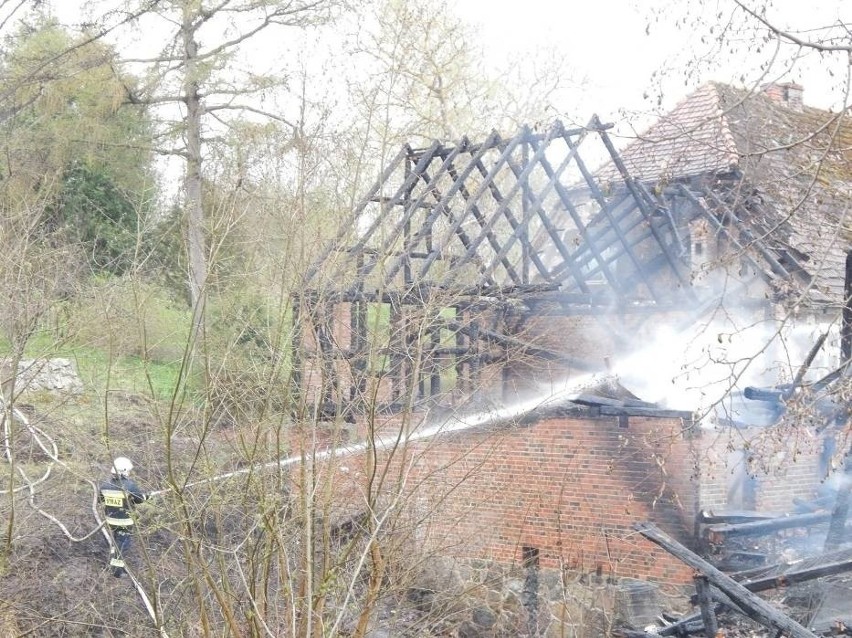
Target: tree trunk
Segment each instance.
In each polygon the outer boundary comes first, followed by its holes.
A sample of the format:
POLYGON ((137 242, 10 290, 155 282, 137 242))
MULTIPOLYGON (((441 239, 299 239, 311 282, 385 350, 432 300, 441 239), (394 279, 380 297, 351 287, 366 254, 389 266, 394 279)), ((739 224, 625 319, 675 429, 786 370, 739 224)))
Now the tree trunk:
POLYGON ((184 179, 184 203, 186 211, 189 266, 189 284, 190 298, 193 310, 193 333, 197 336, 203 320, 207 264, 205 233, 205 220, 202 202, 202 165, 201 122, 203 111, 200 97, 197 65, 198 51, 193 22, 196 16, 186 5, 183 13, 182 32, 186 64, 184 86, 184 98, 186 106, 186 169, 184 179))

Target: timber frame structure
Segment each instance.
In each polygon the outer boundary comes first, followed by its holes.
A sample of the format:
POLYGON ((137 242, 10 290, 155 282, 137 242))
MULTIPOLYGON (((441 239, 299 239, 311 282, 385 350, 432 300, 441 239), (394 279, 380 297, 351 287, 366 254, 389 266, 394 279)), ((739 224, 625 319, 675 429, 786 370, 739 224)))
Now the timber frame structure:
POLYGON ((748 196, 736 171, 663 182, 632 179, 608 133, 609 127, 594 116, 586 127, 568 128, 557 122, 543 132, 524 127, 509 139, 493 133, 480 143, 464 139, 448 146, 437 141, 424 150, 403 146, 305 274, 294 316, 295 385, 322 414, 356 416, 367 407, 392 410, 433 399, 450 388, 470 394, 480 386, 483 369, 521 357, 544 360, 573 371, 599 369, 603 364, 524 339, 529 321, 544 317, 618 318, 688 310, 693 317, 718 300, 704 298, 694 285, 692 227, 698 219, 733 256, 744 288, 761 281, 777 301, 788 291, 810 281, 800 256, 773 242, 770 230, 759 227, 761 199, 748 196))

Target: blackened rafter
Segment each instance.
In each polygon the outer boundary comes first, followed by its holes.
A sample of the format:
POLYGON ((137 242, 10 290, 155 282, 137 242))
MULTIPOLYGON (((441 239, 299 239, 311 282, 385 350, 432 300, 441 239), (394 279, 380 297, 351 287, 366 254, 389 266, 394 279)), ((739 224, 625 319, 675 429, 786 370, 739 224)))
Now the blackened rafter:
MULTIPOLYGON (((544 201, 553 189, 558 185, 560 177, 576 158, 576 150, 572 149, 561 162, 557 169, 553 170, 545 154, 540 152, 540 146, 533 141, 530 145, 535 152, 532 160, 528 161, 526 170, 532 170, 533 160, 537 160, 549 180, 528 201, 528 207, 540 221, 554 247, 558 250, 564 261, 570 263, 572 259, 570 252, 564 243, 544 206, 544 201)), ((486 272, 490 274, 496 266, 497 259, 504 259, 511 249, 515 241, 521 241, 524 245, 524 254, 535 255, 535 248, 531 245, 528 232, 530 219, 530 214, 524 214, 523 223, 511 222, 513 232, 507 239, 502 249, 498 253, 496 258, 486 272)), ((517 184, 522 186, 526 196, 534 190, 525 187, 528 181, 523 178, 524 172, 515 163, 510 163, 510 167, 517 180, 517 184)), ((550 273, 539 259, 536 263, 539 275, 546 280, 550 280, 550 273)))
MULTIPOLYGON (((410 268, 411 253, 431 236, 434 224, 438 217, 448 213, 450 201, 459 190, 463 188, 467 177, 475 168, 475 161, 500 141, 499 135, 494 131, 484 144, 479 145, 460 175, 453 166, 458 157, 468 150, 468 142, 464 140, 447 154, 436 174, 429 178, 425 170, 418 177, 428 185, 411 205, 412 214, 417 207, 429 207, 430 211, 420 228, 415 231, 408 245, 408 252, 398 256, 390 267, 384 279, 384 285, 388 287, 406 262, 410 268), (450 173, 454 183, 430 205, 426 201, 428 194, 436 195, 438 187, 432 186, 443 173, 450 173)), ((458 238, 465 244, 469 241, 463 232, 458 238)), ((426 254, 430 253, 433 247, 425 245, 426 254)))
MULTIPOLYGON (((692 204, 692 216, 704 218, 717 233, 727 239, 743 260, 747 262, 761 279, 770 284, 776 279, 791 281, 795 278, 792 271, 783 265, 766 245, 756 237, 740 219, 742 213, 737 206, 730 206, 707 186, 689 188, 683 185, 675 187, 675 194, 683 197, 692 204)), ((796 263, 793 270, 797 273, 805 273, 803 265, 796 263)))
MULTIPOLYGON (((503 154, 504 162, 515 175, 515 179, 492 215, 472 244, 465 252, 461 259, 462 262, 466 262, 475 256, 483 240, 493 232, 498 221, 511 215, 509 204, 528 179, 540 161, 549 145, 549 142, 561 127, 557 122, 545 139, 546 143, 542 144, 533 154, 520 173, 514 173, 511 154, 503 154)), ((448 274, 448 284, 453 285, 459 274, 459 270, 454 270, 448 274)), ((521 138, 529 134, 529 129, 524 127, 521 138)), ((495 165, 495 169, 501 168, 495 165)))
POLYGON ((553 284, 564 292, 568 305, 572 295, 611 299, 618 306, 637 304, 650 307, 670 305, 674 288, 689 298, 692 293, 688 273, 688 240, 681 235, 689 221, 701 216, 746 256, 764 280, 788 279, 806 272, 796 263, 791 268, 789 254, 780 260, 773 248, 749 231, 742 219, 748 215, 739 202, 728 203, 707 185, 677 184, 658 192, 631 178, 601 123, 595 117, 587 128, 565 129, 559 122, 543 133, 525 127, 513 138, 503 139, 495 131, 480 144, 464 139, 455 145, 434 144, 418 151, 406 146, 381 175, 334 241, 308 272, 307 283, 313 282, 324 261, 341 270, 323 276, 353 291, 366 287, 391 291, 433 286, 446 290, 488 288, 510 290, 537 283, 553 284), (590 137, 599 140, 616 171, 605 171, 609 184, 601 187, 599 174, 589 169, 582 155, 590 137), (687 214, 671 209, 673 195, 689 203, 687 214), (341 256, 333 262, 332 252, 341 256))
MULTIPOLYGON (((437 249, 431 251, 429 255, 422 265, 419 275, 421 279, 425 279, 433 263, 440 256, 440 252, 470 215, 474 216, 480 227, 480 233, 466 249, 457 266, 477 261, 473 259, 482 240, 489 237, 492 229, 498 217, 499 210, 503 205, 502 201, 498 208, 498 212, 492 213, 490 217, 480 216, 478 206, 480 200, 489 188, 489 184, 494 181, 503 170, 508 160, 517 147, 521 145, 529 129, 525 127, 521 134, 510 140, 506 143, 501 153, 479 185, 465 201, 465 206, 438 242, 437 249), (476 208, 477 214, 473 214, 476 208)), ((452 270, 447 276, 453 278, 452 270)))
MULTIPOLYGON (((392 250, 393 245, 415 213, 418 208, 416 204, 412 206, 404 206, 402 216, 397 219, 393 227, 374 254, 372 259, 357 269, 357 279, 356 286, 362 282, 378 263, 382 261, 392 250)), ((413 169, 406 171, 406 177, 386 206, 393 207, 406 203, 421 173, 425 169, 441 147, 440 143, 435 141, 427 151, 421 155, 413 169)), ((351 251, 357 256, 378 228, 377 223, 382 221, 382 215, 375 220, 372 227, 351 251)), ((386 217, 384 221, 386 225, 389 221, 386 217)))

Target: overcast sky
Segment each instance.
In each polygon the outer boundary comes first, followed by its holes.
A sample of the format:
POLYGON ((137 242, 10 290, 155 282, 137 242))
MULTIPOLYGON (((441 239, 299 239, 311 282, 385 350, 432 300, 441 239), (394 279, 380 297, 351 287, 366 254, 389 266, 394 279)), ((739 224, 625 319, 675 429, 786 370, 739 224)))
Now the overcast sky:
MULTIPOLYGON (((814 53, 799 60, 789 73, 782 62, 795 52, 789 47, 777 53, 771 43, 757 47, 754 31, 736 32, 725 36, 730 45, 715 51, 713 44, 722 26, 732 15, 742 17, 733 0, 539 0, 450 0, 461 19, 471 25, 482 46, 487 62, 493 59, 495 67, 506 59, 534 56, 553 49, 566 59, 565 74, 573 80, 574 88, 560 99, 565 105, 559 111, 572 114, 585 122, 594 112, 605 121, 618 122, 632 118, 640 127, 652 117, 638 114, 665 111, 709 79, 753 86, 769 80, 793 80, 805 85, 805 103, 824 108, 837 108, 837 86, 844 84, 849 65, 840 56, 819 58, 814 53), (778 54, 768 75, 760 76, 760 63, 778 54)), ((852 0, 769 0, 768 16, 783 27, 813 38, 820 35, 815 29, 840 22, 852 23, 852 0)), ((71 23, 80 21, 80 0, 51 0, 61 21, 71 23)), ((277 37, 274 45, 279 55, 292 55, 277 37)), ((764 4, 763 0, 743 0, 754 7, 764 4)))
MULTIPOLYGON (((578 1, 536 0, 456 0, 459 14, 475 26, 487 51, 523 52, 533 47, 552 46, 563 52, 577 77, 585 77, 581 107, 598 113, 605 119, 618 118, 621 110, 630 112, 669 108, 699 85, 710 80, 736 83, 761 80, 758 71, 760 63, 775 53, 773 44, 756 47, 752 32, 732 34, 730 46, 713 54, 711 59, 695 60, 712 49, 712 39, 720 32, 721 24, 732 16, 743 15, 731 0, 710 0, 703 3, 681 0, 592 0, 578 1), (658 104, 660 90, 663 102, 658 104)), ((783 27, 813 37, 820 35, 815 29, 840 22, 852 23, 852 0, 777 0, 770 3, 767 15, 783 27)), ((825 109, 837 105, 832 89, 840 80, 828 72, 832 61, 809 55, 799 60, 792 72, 786 73, 781 61, 795 52, 788 48, 780 52, 766 80, 791 79, 805 85, 805 102, 825 109)), ((842 73, 846 62, 839 57, 833 61, 842 73)), ((760 1, 746 0, 750 6, 760 6, 760 1)))

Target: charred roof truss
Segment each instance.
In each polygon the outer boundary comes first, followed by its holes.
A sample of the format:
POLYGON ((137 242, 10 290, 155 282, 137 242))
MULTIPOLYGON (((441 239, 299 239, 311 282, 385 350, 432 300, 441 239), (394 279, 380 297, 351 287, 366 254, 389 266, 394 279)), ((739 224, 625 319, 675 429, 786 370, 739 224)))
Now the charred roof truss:
POLYGON ((647 305, 671 299, 670 286, 661 284, 655 274, 665 269, 688 296, 688 275, 684 267, 684 247, 667 209, 648 190, 633 182, 601 183, 580 153, 596 138, 596 146, 587 150, 597 165, 617 157, 604 128, 595 118, 587 127, 570 129, 557 122, 544 133, 523 127, 515 137, 505 139, 494 132, 480 144, 464 139, 449 147, 436 142, 424 149, 404 148, 389 164, 332 243, 308 274, 308 286, 320 287, 319 278, 328 276, 331 263, 340 296, 350 296, 364 290, 407 292, 426 286, 517 296, 559 290, 564 306, 599 302, 647 305))
MULTIPOLYGON (((740 256, 760 278, 781 291, 788 281, 808 282, 801 256, 777 240, 779 228, 759 225, 764 216, 759 200, 742 196, 743 183, 734 175, 656 183, 633 180, 608 135, 608 127, 594 117, 586 127, 568 128, 557 122, 542 132, 524 126, 514 137, 504 138, 495 132, 477 144, 466 138, 449 145, 436 141, 427 148, 403 147, 387 166, 309 270, 304 281, 302 315, 312 316, 315 346, 326 360, 355 360, 362 370, 370 367, 363 354, 369 345, 366 304, 387 304, 392 326, 404 323, 409 309, 435 305, 431 354, 479 357, 476 369, 496 356, 488 344, 505 353, 512 347, 543 358, 569 359, 523 342, 496 318, 586 314, 607 316, 701 308, 702 301, 692 285, 690 223, 700 218, 740 256), (339 303, 352 304, 349 322, 352 336, 344 346, 327 323, 339 303), (451 348, 441 333, 449 329, 457 337, 451 348), (471 317, 486 310, 490 318, 475 322, 471 317), (443 311, 452 306, 452 318, 443 311)), ((384 349, 392 377, 403 375, 406 338, 384 349)), ((421 386, 440 387, 433 371, 421 386)), ((594 367, 581 361, 572 362, 574 368, 594 367)))

